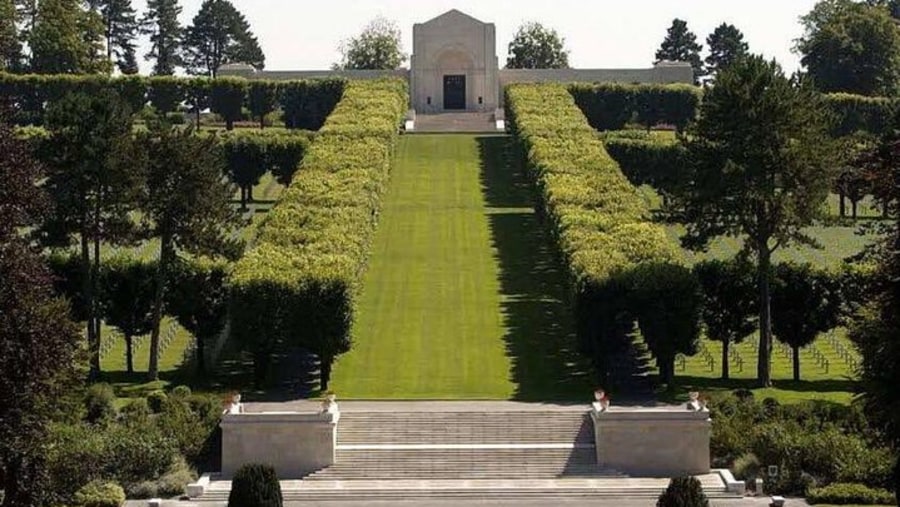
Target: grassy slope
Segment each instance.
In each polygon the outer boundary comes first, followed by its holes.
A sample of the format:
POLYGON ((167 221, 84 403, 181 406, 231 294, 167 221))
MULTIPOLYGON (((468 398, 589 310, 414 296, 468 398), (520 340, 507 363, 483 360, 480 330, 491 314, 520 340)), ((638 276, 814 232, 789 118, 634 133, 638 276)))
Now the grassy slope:
POLYGON ((527 183, 504 162, 506 139, 459 135, 429 136, 404 136, 376 237, 354 328, 354 349, 337 361, 332 388, 344 398, 456 398, 527 399, 566 398, 588 389, 565 341, 571 338, 571 318, 562 301, 562 274, 548 262, 547 242, 535 218, 527 183))

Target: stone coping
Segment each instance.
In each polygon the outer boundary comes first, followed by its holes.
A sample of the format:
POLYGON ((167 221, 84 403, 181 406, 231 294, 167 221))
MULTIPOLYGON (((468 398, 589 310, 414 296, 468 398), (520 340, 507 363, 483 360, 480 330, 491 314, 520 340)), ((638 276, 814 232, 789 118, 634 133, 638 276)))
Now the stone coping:
POLYGON ((251 413, 246 412, 235 414, 223 414, 221 425, 249 424, 272 423, 294 423, 333 424, 337 423, 338 418, 336 414, 314 412, 259 412, 251 413))
MULTIPOLYGON (((341 400, 339 396, 337 400, 342 413, 391 413, 426 412, 444 413, 455 412, 482 412, 493 413, 516 412, 577 412, 586 413, 592 410, 590 402, 586 401, 582 403, 547 402, 489 401, 474 400, 470 401, 438 401, 434 400, 408 401, 375 400, 371 401, 357 400, 341 400)), ((243 402, 244 413, 282 412, 295 413, 313 413, 321 410, 321 400, 315 399, 278 402, 243 402)), ((628 411, 633 412, 672 412, 683 413, 688 412, 683 405, 616 405, 614 399, 610 412, 628 411)))

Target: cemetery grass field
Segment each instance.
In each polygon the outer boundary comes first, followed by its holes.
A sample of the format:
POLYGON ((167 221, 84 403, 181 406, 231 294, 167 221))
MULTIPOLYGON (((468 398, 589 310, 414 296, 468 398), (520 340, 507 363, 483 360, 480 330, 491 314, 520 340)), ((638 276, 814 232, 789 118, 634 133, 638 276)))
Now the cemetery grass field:
POLYGON ((591 390, 588 371, 573 349, 572 317, 564 298, 564 273, 552 260, 550 241, 535 218, 531 188, 519 170, 507 164, 507 138, 460 135, 412 135, 402 137, 374 243, 353 329, 353 350, 337 359, 331 388, 343 398, 392 399, 580 399, 591 390))

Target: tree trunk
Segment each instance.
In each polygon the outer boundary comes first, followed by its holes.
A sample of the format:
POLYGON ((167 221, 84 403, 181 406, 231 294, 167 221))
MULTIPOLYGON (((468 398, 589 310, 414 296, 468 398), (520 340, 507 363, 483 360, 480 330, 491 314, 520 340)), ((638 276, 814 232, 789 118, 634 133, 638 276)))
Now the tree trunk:
POLYGON ((247 211, 247 198, 248 192, 246 187, 241 185, 240 190, 241 198, 240 196, 241 204, 241 211, 247 211))
POLYGON ((264 123, 265 119, 265 115, 261 115, 259 119, 260 130, 264 130, 265 126, 264 123))
POLYGON ((92 271, 91 267, 89 241, 87 234, 87 217, 85 213, 82 219, 81 244, 81 249, 83 280, 84 306, 86 312, 87 328, 87 339, 89 347, 89 378, 92 380, 98 379, 100 372, 99 343, 96 339, 94 316, 93 294, 92 271))
POLYGON ((322 356, 320 359, 320 390, 324 392, 328 389, 328 385, 330 381, 333 359, 333 358, 326 356, 322 356))
POLYGON ((664 377, 667 387, 667 391, 671 392, 674 391, 675 386, 674 377, 674 356, 662 361, 661 366, 664 370, 664 377))
POLYGON ((253 203, 254 201, 253 192, 254 188, 252 184, 247 186, 247 191, 248 195, 247 199, 249 203, 253 203))
POLYGON ((844 190, 841 188, 839 188, 839 214, 840 218, 846 218, 846 196, 844 190))
POLYGON ((196 338, 197 369, 200 376, 205 377, 206 370, 205 361, 205 339, 198 335, 196 338))
POLYGON ((134 373, 133 362, 133 338, 131 335, 125 334, 126 348, 126 364, 128 373, 134 373))
POLYGON ((159 358, 160 330, 167 268, 169 263, 172 246, 172 237, 165 232, 161 237, 160 257, 156 277, 156 282, 152 320, 153 322, 151 335, 149 365, 148 370, 148 375, 151 381, 159 380, 158 362, 159 358))
POLYGON ((793 373, 794 381, 799 382, 800 380, 800 348, 796 346, 792 347, 793 353, 793 373))
POLYGON ((770 297, 770 279, 771 253, 768 247, 768 241, 759 241, 758 248, 759 263, 758 268, 758 285, 760 301, 760 328, 757 379, 760 387, 771 387, 771 376, 770 372, 772 340, 772 331, 770 297))
POLYGON ((728 380, 730 376, 729 353, 729 349, 730 341, 726 339, 722 341, 723 346, 722 363, 722 380, 728 380))
MULTIPOLYGON (((102 344, 102 335, 101 331, 102 317, 97 306, 99 306, 99 301, 94 302, 94 338, 97 345, 97 356, 96 360, 97 362, 98 374, 101 370, 100 355, 100 351, 102 344)), ((94 243, 93 276, 92 274, 93 283, 95 287, 100 278, 100 227, 99 223, 95 230, 94 243)), ((99 218, 99 203, 96 211, 99 218)))
POLYGON ((201 128, 201 113, 199 101, 195 104, 195 115, 196 129, 199 131, 201 128))
POLYGON ((851 200, 851 207, 852 217, 854 220, 857 219, 858 212, 858 201, 856 200, 851 200))

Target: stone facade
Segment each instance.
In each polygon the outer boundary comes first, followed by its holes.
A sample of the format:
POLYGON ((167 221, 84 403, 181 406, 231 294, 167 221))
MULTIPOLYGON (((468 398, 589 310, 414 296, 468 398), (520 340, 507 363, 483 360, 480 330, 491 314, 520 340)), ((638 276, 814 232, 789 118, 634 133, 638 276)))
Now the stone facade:
POLYGON ((607 411, 592 411, 598 464, 630 475, 642 477, 673 477, 685 475, 702 475, 710 472, 710 449, 711 423, 708 410, 692 411, 682 407, 662 408, 624 408, 614 407, 607 411))
POLYGON ((220 69, 220 74, 264 79, 302 79, 332 77, 341 77, 351 79, 373 79, 388 76, 407 78, 410 85, 410 107, 419 113, 430 114, 452 111, 491 112, 503 106, 503 89, 507 84, 525 82, 607 82, 630 83, 693 83, 693 73, 689 64, 682 62, 663 62, 647 69, 500 69, 496 49, 496 29, 494 24, 482 22, 457 10, 453 9, 427 22, 413 25, 413 51, 410 70, 402 69, 391 71, 358 70, 344 71, 272 71, 256 72, 252 67, 241 65, 229 65, 220 69))

